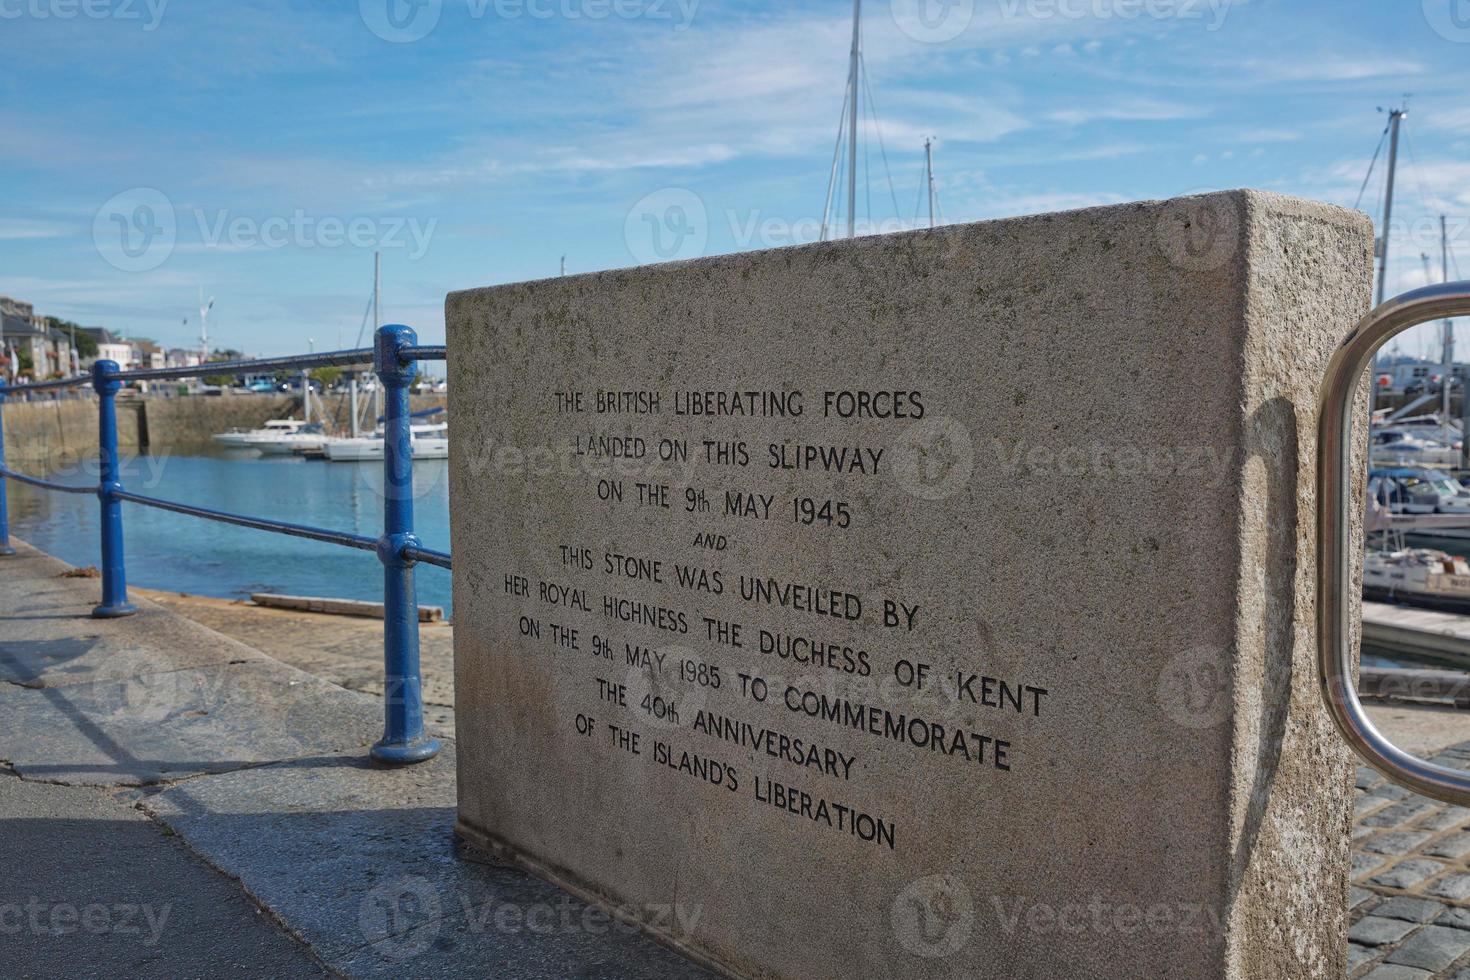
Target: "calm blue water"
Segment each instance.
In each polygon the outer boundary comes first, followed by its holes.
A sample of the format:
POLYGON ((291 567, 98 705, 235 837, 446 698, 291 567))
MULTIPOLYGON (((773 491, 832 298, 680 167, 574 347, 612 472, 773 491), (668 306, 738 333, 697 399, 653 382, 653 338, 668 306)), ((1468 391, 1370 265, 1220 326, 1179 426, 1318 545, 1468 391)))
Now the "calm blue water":
MULTIPOLYGON (((124 502, 126 564, 130 585, 229 598, 243 597, 254 591, 382 601, 382 568, 373 553, 203 520, 124 502)), ((291 457, 262 457, 230 450, 207 450, 193 456, 165 452, 123 459, 123 485, 133 492, 250 515, 375 536, 382 532, 382 463, 331 463, 291 457)), ((80 567, 98 564, 98 504, 95 496, 56 493, 13 482, 8 485, 12 533, 45 551, 80 567)), ((449 551, 447 460, 426 460, 415 463, 415 531, 428 548, 449 551)), ((450 607, 450 572, 419 564, 417 578, 420 603, 450 607)), ((58 483, 96 484, 94 463, 50 474, 58 483)))

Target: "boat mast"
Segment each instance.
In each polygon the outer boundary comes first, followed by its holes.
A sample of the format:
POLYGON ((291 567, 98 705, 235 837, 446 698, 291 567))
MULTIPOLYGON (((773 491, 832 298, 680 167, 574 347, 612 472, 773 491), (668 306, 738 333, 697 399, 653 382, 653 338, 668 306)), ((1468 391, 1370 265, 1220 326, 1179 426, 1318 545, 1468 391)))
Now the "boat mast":
POLYGON ((926 137, 924 145, 926 165, 926 181, 928 202, 929 226, 932 230, 935 226, 935 204, 934 183, 932 161, 932 139, 926 137))
POLYGON ((1390 109, 1390 143, 1382 229, 1380 237, 1379 252, 1379 279, 1377 289, 1377 304, 1382 304, 1385 298, 1390 228, 1398 145, 1402 119, 1407 115, 1407 108, 1390 109))
POLYGON ((849 132, 847 218, 847 238, 855 237, 856 178, 859 108, 860 32, 861 0, 853 0, 853 22, 849 77, 849 132))
MULTIPOLYGON (((381 253, 375 250, 374 257, 373 317, 375 345, 378 330, 382 325, 380 310, 380 285, 381 253)), ((374 389, 374 418, 377 419, 383 416, 383 382, 379 376, 374 389)))
MULTIPOLYGON (((1442 423, 1446 428, 1449 424, 1451 401, 1451 391, 1453 380, 1454 348, 1453 323, 1451 318, 1447 317, 1443 320, 1442 342, 1443 376, 1444 380, 1442 388, 1442 423)), ((1440 215, 1441 235, 1441 266, 1442 282, 1449 283, 1449 269, 1447 243, 1446 216, 1440 215)))

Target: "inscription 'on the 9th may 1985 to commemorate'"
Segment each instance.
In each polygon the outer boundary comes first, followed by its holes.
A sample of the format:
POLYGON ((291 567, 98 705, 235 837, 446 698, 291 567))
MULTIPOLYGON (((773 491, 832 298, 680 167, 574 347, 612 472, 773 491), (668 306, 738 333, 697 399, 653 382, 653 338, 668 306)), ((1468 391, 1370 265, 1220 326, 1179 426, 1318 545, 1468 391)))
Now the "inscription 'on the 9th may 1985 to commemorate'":
POLYGON ((1031 218, 455 293, 448 298, 457 739, 459 833, 639 922, 681 949, 730 974, 767 977, 1341 976, 1340 874, 1345 868, 1346 764, 1310 682, 1310 606, 1295 599, 1311 568, 1301 489, 1319 369, 1364 302, 1370 238, 1360 219, 1330 208, 1245 193, 1031 218))
POLYGON ((746 804, 788 813, 801 833, 834 833, 890 850, 914 844, 912 813, 884 811, 865 790, 864 754, 878 744, 898 746, 919 761, 1004 773, 1025 772, 1025 750, 1009 725, 1001 732, 987 724, 998 713, 1043 720, 1052 692, 1037 680, 937 661, 924 637, 934 629, 925 598, 894 589, 859 591, 841 571, 857 558, 854 538, 871 542, 878 530, 862 501, 903 468, 905 479, 922 481, 957 464, 969 445, 945 446, 943 429, 933 446, 893 445, 930 411, 922 389, 842 390, 568 390, 541 393, 547 438, 570 455, 576 477, 562 488, 594 507, 645 512, 651 532, 612 548, 604 537, 558 540, 536 572, 507 564, 500 586, 528 655, 565 656, 583 696, 582 709, 563 720, 599 750, 636 757, 662 776, 717 786, 746 804), (788 563, 733 560, 732 545, 754 524, 808 537, 807 548, 836 556, 831 576, 792 575, 788 563), (813 415, 829 422, 830 441, 812 443, 770 434, 770 420, 796 428, 813 415))

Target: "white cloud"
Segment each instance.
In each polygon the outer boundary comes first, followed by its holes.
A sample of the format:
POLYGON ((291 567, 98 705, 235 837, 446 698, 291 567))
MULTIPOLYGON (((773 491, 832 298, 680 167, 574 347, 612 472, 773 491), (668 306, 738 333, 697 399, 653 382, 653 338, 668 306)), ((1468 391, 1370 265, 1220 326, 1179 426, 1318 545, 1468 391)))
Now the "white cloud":
POLYGON ((0 218, 0 240, 23 240, 62 237, 76 232, 75 228, 56 223, 23 219, 8 219, 0 218))
POLYGON ((1199 118, 1208 114, 1208 110, 1197 104, 1176 103, 1152 99, 1131 99, 1127 100, 1112 100, 1089 106, 1057 110, 1044 114, 1045 120, 1066 125, 1079 125, 1099 121, 1161 121, 1199 118))

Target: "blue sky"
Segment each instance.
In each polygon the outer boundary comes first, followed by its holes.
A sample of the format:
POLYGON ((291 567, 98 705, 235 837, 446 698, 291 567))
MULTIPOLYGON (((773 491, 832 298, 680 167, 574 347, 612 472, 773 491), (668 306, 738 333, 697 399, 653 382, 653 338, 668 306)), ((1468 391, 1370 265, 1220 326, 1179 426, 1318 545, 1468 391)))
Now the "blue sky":
MULTIPOLYGON (((0 0, 7 69, 0 77, 0 169, 7 204, 0 214, 0 292, 35 302, 39 311, 179 344, 196 342, 198 289, 216 298, 211 340, 261 354, 353 343, 370 293, 373 247, 383 250, 383 315, 438 341, 447 290, 556 275, 562 253, 571 272, 628 266, 657 256, 651 224, 676 204, 697 234, 683 238, 679 258, 809 240, 821 219, 846 70, 851 3, 735 0, 0 0)), ((933 136, 942 217, 963 221, 1245 185, 1352 205, 1391 106, 1412 92, 1397 200, 1390 291, 1424 283, 1420 251, 1437 255, 1437 213, 1448 213, 1460 271, 1470 277, 1470 0, 1357 0, 866 0, 865 56, 894 192, 868 131, 871 206, 858 211, 883 227, 915 218, 925 136, 933 136)), ((1376 174, 1362 206, 1379 207, 1376 174)))

